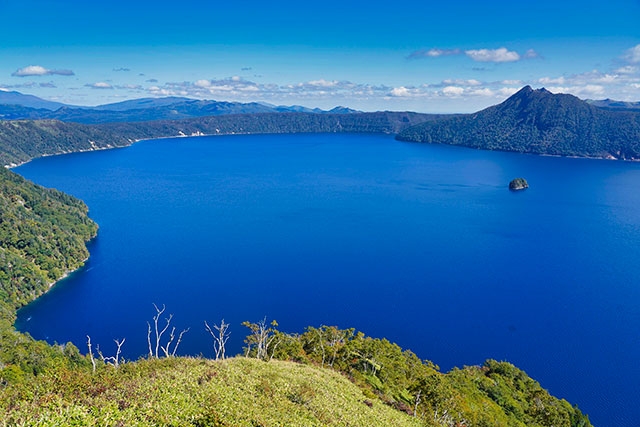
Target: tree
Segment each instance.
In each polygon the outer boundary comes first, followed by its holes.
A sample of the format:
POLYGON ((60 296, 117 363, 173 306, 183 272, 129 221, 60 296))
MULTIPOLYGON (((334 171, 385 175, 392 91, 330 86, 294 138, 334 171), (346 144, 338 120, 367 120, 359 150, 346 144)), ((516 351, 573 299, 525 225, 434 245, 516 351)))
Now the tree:
POLYGON ((225 359, 225 347, 226 343, 230 336, 230 332, 228 332, 229 324, 225 323, 224 318, 219 325, 215 325, 211 328, 206 321, 204 322, 206 330, 210 333, 213 339, 213 345, 215 353, 215 359, 225 359))
MULTIPOLYGON (((102 361, 105 363, 113 365, 116 369, 120 363, 120 358, 121 348, 127 338, 123 338, 122 340, 113 340, 116 344, 117 348, 116 355, 114 356, 105 357, 102 353, 98 345, 96 348, 96 350, 102 361)), ((93 356, 91 355, 91 356, 93 360, 93 356)), ((90 339, 89 342, 90 344, 90 339)))
POLYGON ((270 324, 270 328, 267 324, 266 316, 263 319, 256 323, 251 323, 247 321, 243 322, 242 325, 250 329, 251 334, 246 337, 245 342, 247 346, 245 349, 245 356, 249 356, 254 346, 256 353, 256 358, 263 360, 269 360, 269 349, 271 349, 271 356, 272 358, 278 344, 277 340, 276 329, 274 328, 278 326, 277 321, 273 320, 270 324))
POLYGON ((159 350, 163 351, 165 357, 171 357, 175 356, 177 350, 182 340, 184 334, 189 331, 189 328, 182 330, 178 336, 178 338, 172 350, 171 345, 176 337, 175 333, 176 328, 172 327, 168 340, 165 346, 162 346, 161 342, 163 334, 169 329, 173 314, 171 314, 165 318, 165 326, 160 330, 159 323, 160 317, 166 309, 165 304, 160 310, 155 303, 153 305, 156 310, 156 314, 153 318, 153 328, 155 347, 152 347, 152 327, 150 322, 147 322, 148 326, 148 337, 149 358, 160 358, 159 350))

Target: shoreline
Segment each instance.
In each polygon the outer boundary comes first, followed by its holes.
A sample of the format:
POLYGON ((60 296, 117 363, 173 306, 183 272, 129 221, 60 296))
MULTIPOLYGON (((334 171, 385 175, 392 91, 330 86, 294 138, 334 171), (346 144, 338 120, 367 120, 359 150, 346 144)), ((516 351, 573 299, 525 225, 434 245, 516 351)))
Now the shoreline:
MULTIPOLYGON (((93 148, 66 151, 62 151, 57 153, 48 153, 40 155, 18 163, 9 163, 2 166, 10 170, 20 167, 38 158, 57 156, 69 154, 108 150, 127 148, 139 142, 168 139, 181 138, 190 138, 216 136, 249 135, 276 134, 295 134, 301 132, 282 132, 266 133, 244 132, 221 132, 216 128, 217 133, 204 133, 199 131, 189 135, 181 132, 176 135, 161 136, 155 137, 135 139, 129 139, 129 145, 117 146, 109 144, 102 147, 96 146, 94 141, 89 141, 93 148)), ((584 155, 571 155, 540 153, 494 149, 487 149, 456 144, 437 143, 431 143, 420 141, 416 141, 404 140, 395 138, 396 141, 401 142, 431 144, 446 145, 478 150, 489 151, 500 151, 500 152, 563 158, 580 159, 603 160, 630 162, 640 162, 640 158, 634 158, 628 159, 616 157, 610 154, 600 157, 584 155)), ((372 134, 389 134, 382 132, 372 132, 372 134)), ((333 134, 337 132, 314 132, 333 134)), ((305 133, 315 133, 313 132, 302 132, 305 133)))

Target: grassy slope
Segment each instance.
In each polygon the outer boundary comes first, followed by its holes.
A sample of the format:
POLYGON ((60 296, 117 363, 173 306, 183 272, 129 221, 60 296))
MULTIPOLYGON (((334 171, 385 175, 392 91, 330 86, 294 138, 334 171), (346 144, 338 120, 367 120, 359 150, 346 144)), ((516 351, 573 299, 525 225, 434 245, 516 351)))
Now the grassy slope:
POLYGON ((0 391, 1 425, 164 426, 414 426, 424 425, 419 420, 386 405, 375 399, 368 401, 358 387, 336 372, 289 362, 272 361, 268 363, 240 357, 219 362, 201 359, 171 359, 144 361, 123 365, 118 370, 105 368, 93 375, 87 370, 59 370, 52 374, 41 375, 34 388, 23 387, 0 391))

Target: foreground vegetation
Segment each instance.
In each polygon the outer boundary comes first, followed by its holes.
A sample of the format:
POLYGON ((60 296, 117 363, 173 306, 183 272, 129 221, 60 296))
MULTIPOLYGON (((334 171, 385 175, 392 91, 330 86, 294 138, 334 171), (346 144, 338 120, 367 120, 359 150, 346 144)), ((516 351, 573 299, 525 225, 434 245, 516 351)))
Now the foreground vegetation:
POLYGON ((82 356, 74 345, 52 346, 35 342, 15 331, 2 337, 0 381, 0 419, 7 425, 40 425, 213 426, 345 426, 557 426, 576 427, 590 426, 588 418, 567 402, 553 397, 522 371, 507 362, 488 361, 482 366, 466 367, 443 374, 432 364, 386 340, 367 337, 352 330, 342 330, 332 327, 310 328, 300 335, 285 334, 270 328, 264 353, 259 358, 251 334, 247 338, 247 357, 213 360, 199 358, 155 357, 128 363, 98 362, 94 368, 89 357, 82 356))

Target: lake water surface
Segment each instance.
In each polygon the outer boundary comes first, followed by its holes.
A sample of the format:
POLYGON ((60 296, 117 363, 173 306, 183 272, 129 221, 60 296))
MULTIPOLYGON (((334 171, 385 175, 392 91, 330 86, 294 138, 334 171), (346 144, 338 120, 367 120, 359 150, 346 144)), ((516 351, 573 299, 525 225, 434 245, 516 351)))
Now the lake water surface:
POLYGON ((356 328, 373 337, 385 337, 448 370, 454 366, 480 364, 487 358, 512 361, 554 394, 580 406, 597 426, 639 426, 640 420, 640 281, 637 268, 640 257, 640 163, 544 157, 399 142, 388 136, 311 134, 182 138, 140 142, 129 148, 42 158, 20 167, 15 171, 38 183, 83 198, 100 227, 99 235, 90 245, 91 257, 85 267, 54 287, 49 293, 19 312, 17 327, 49 342, 73 342, 84 351, 87 333, 107 354, 116 348, 112 339, 125 337, 124 354, 131 359, 147 353, 147 322, 156 313, 151 303, 165 304, 178 328, 190 327, 179 353, 212 355, 211 343, 202 322, 217 323, 223 318, 231 325, 231 353, 240 353, 246 331, 240 322, 276 319, 284 332, 301 332, 306 326, 333 325, 356 328), (508 181, 518 176, 526 177, 532 188, 516 193, 507 190, 508 181))

